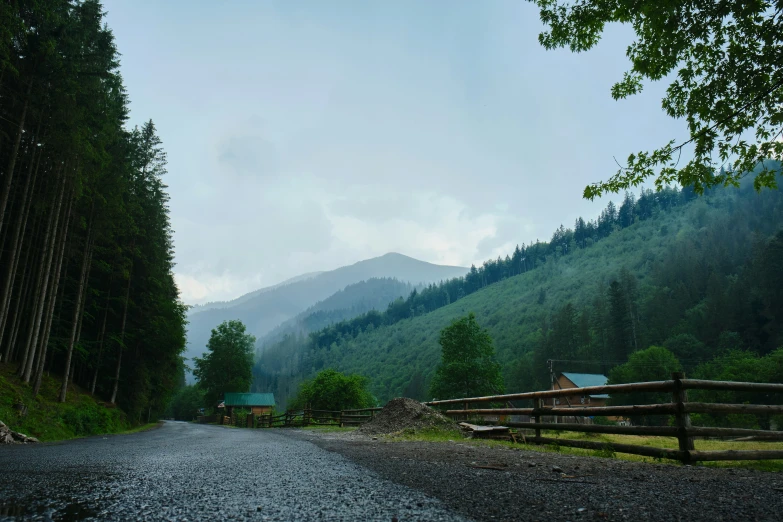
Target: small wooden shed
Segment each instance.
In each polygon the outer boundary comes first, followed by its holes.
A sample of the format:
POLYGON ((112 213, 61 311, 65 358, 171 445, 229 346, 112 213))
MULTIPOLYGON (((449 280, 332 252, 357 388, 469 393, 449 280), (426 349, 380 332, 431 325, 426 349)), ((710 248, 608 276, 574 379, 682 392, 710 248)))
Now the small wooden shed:
POLYGON ((228 415, 232 414, 234 408, 239 408, 251 410, 254 415, 269 414, 275 405, 274 395, 271 393, 225 393, 224 400, 224 404, 228 415))

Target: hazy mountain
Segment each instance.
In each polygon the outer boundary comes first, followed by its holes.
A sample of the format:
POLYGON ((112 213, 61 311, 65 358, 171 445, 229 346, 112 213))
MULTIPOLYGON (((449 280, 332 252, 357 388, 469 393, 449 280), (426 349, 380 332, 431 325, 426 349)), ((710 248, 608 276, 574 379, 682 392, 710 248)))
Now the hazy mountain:
POLYGON ((210 302, 198 305, 193 305, 188 308, 188 316, 204 311, 219 308, 226 308, 240 304, 249 300, 258 295, 287 285, 293 283, 308 280, 324 272, 312 272, 293 277, 275 285, 250 292, 230 301, 218 301, 210 302))
POLYGON ((389 304, 399 298, 405 298, 416 288, 422 288, 417 286, 391 278, 373 278, 347 286, 324 300, 319 302, 292 318, 279 325, 266 335, 258 339, 257 346, 262 350, 264 345, 278 341, 287 335, 304 335, 343 320, 352 318, 372 310, 385 310, 389 304))
POLYGON ((213 303, 189 315, 188 336, 188 346, 185 356, 190 359, 203 353, 212 329, 225 320, 240 319, 247 327, 249 332, 260 338, 277 326, 349 285, 374 278, 392 278, 415 285, 426 284, 464 275, 469 269, 462 267, 438 265, 425 262, 397 253, 390 253, 330 271, 294 278, 278 285, 254 291, 232 301, 221 303, 213 303))

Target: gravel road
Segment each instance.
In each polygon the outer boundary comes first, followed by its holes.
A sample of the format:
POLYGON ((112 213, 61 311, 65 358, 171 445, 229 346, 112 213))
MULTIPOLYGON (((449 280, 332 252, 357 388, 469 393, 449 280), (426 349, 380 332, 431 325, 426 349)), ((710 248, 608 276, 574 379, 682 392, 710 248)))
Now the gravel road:
POLYGON ((783 474, 743 469, 725 469, 623 461, 605 458, 575 456, 472 445, 461 441, 438 443, 406 442, 386 442, 352 434, 312 434, 301 432, 291 435, 305 438, 325 449, 341 454, 389 479, 440 499, 451 508, 475 520, 599 521, 603 520, 764 521, 783 521, 783 474))
POLYGON ((387 442, 352 433, 333 434, 299 430, 250 430, 167 422, 159 429, 131 435, 90 438, 58 444, 0 447, 0 519, 79 520, 95 518, 105 520, 535 520, 547 521, 658 520, 718 521, 727 520, 780 520, 783 509, 783 476, 778 473, 641 463, 476 446, 460 441, 445 443, 387 442))
POLYGON ((292 437, 283 430, 247 430, 166 421, 161 428, 137 434, 88 438, 64 443, 0 447, 0 519, 69 520, 99 519, 110 520, 465 520, 436 499, 386 479, 338 454, 321 449, 300 437, 292 437))

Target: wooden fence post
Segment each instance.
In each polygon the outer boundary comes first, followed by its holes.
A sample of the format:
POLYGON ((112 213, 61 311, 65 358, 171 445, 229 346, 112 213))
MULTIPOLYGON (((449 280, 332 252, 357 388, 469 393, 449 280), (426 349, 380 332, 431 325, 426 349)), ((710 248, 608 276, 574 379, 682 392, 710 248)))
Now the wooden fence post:
POLYGON ((672 395, 672 402, 675 403, 676 409, 675 419, 678 430, 678 437, 679 450, 683 452, 682 463, 689 463, 691 459, 689 452, 695 450, 693 438, 688 436, 687 431, 691 426, 691 421, 690 416, 685 410, 685 403, 688 402, 687 395, 687 390, 683 389, 681 380, 685 378, 684 372, 673 372, 672 377, 674 384, 674 389, 672 395))
MULTIPOLYGON (((536 424, 541 424, 541 418, 540 411, 535 411, 543 407, 544 400, 540 399, 536 400, 534 398, 534 409, 537 402, 537 407, 534 411, 534 419, 536 424)), ((535 437, 540 439, 541 435, 541 429, 537 427, 535 430, 535 437)))
POLYGON ((340 410, 339 421, 338 423, 340 428, 344 427, 343 424, 343 412, 344 411, 340 410))

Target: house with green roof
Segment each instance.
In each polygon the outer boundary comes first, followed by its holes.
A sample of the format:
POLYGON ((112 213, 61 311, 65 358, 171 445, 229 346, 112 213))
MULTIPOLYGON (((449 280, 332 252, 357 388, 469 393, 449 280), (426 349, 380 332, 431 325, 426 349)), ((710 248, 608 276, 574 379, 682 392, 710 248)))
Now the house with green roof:
POLYGON ((271 393, 225 393, 223 403, 227 414, 231 415, 234 408, 241 409, 249 409, 254 415, 269 414, 275 405, 274 395, 271 393))
MULTIPOLYGON (((589 374, 565 372, 560 372, 552 386, 552 390, 603 386, 607 384, 607 377, 600 374, 589 374)), ((609 395, 607 394, 587 394, 582 396, 570 396, 567 401, 565 397, 554 400, 554 405, 564 407, 572 406, 576 407, 585 406, 605 406, 609 395)))

